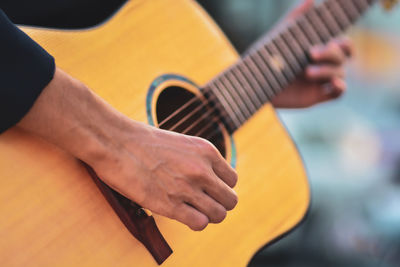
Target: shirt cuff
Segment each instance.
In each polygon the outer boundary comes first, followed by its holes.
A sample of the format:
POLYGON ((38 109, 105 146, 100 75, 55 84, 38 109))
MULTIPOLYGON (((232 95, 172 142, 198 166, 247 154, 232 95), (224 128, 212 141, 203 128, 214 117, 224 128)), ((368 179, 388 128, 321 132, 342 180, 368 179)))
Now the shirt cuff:
POLYGON ((0 8, 0 105, 0 133, 1 133, 18 123, 30 109, 42 91, 53 78, 55 70, 55 65, 54 58, 10 21, 0 8))

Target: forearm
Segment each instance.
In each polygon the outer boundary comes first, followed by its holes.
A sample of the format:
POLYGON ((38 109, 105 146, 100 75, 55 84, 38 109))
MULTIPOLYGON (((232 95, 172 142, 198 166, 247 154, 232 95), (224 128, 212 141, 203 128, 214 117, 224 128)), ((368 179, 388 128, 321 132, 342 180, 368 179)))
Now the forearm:
POLYGON ((119 129, 128 127, 132 128, 131 134, 135 131, 132 126, 134 123, 121 114, 87 88, 84 84, 68 75, 57 68, 54 78, 43 91, 28 114, 20 121, 17 126, 50 142, 76 157, 90 164, 94 161, 99 160, 106 155, 108 149, 108 156, 111 151, 113 136, 118 134, 119 129))

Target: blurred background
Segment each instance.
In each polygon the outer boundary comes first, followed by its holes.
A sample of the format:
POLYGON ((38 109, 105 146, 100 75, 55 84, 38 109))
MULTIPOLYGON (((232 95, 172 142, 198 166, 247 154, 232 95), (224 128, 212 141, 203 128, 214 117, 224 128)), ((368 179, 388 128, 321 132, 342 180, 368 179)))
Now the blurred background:
MULTIPOLYGON (((327 266, 353 267, 364 266, 385 267, 400 266, 400 6, 388 13, 384 12, 378 4, 348 33, 356 44, 357 54, 347 68, 349 91, 344 97, 337 101, 306 110, 278 111, 297 144, 305 162, 312 188, 312 204, 310 212, 304 223, 287 237, 259 253, 249 266, 294 266, 298 267, 327 266)), ((272 27, 298 1, 288 0, 198 0, 209 12, 225 32, 237 49, 242 52, 253 42, 272 27)))

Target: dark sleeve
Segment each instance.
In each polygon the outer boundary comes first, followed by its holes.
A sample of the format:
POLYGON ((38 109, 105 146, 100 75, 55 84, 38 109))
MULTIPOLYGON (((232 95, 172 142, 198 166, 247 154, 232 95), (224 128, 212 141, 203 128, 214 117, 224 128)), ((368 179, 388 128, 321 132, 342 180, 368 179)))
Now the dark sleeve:
POLYGON ((44 88, 52 79, 54 74, 55 68, 54 58, 13 24, 7 17, 0 8, 0 133, 17 124, 29 110, 44 88))

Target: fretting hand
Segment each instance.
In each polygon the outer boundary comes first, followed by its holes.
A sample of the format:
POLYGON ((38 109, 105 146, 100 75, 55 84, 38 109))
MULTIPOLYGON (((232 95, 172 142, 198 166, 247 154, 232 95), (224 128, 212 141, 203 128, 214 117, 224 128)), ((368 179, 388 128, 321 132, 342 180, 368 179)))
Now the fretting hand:
MULTIPOLYGON (((349 58, 353 55, 353 47, 351 41, 344 39, 336 39, 326 45, 315 46, 309 52, 312 63, 299 78, 275 98, 271 103, 278 108, 303 108, 312 106, 316 104, 335 99, 342 95, 346 90, 345 74, 344 65, 349 58)), ((306 0, 298 7, 293 10, 284 21, 292 20, 313 6, 313 0, 306 0)))

